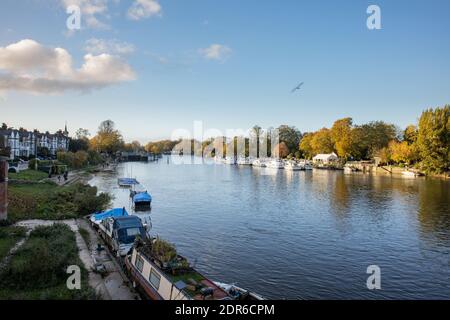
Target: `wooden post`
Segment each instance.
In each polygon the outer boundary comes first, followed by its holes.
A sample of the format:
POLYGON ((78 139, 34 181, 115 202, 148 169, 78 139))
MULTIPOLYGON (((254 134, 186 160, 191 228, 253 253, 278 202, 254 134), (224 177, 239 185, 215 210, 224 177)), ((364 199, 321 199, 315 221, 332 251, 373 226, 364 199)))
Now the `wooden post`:
POLYGON ((0 220, 6 220, 7 218, 7 212, 8 202, 7 196, 8 174, 8 164, 6 160, 6 158, 0 156, 0 220))

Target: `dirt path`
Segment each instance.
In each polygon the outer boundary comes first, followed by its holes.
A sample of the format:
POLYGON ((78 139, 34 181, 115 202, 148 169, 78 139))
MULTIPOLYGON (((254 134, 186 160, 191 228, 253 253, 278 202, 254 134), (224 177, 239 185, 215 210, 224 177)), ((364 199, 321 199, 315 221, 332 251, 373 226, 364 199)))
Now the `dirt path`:
POLYGON ((32 230, 39 226, 50 226, 56 223, 63 223, 69 226, 76 236, 76 243, 79 250, 79 256, 89 274, 89 285, 96 290, 97 294, 101 296, 104 300, 134 300, 139 299, 138 295, 129 287, 127 278, 122 272, 120 267, 107 250, 97 251, 96 248, 101 241, 95 231, 91 228, 85 219, 62 220, 58 221, 48 220, 28 220, 19 222, 14 225, 24 227, 28 229, 26 238, 20 240, 10 251, 0 265, 0 268, 6 265, 13 254, 24 244, 32 230), (89 248, 78 230, 80 227, 88 231, 91 244, 89 248), (106 276, 104 277, 94 271, 97 263, 103 264, 108 272, 106 276))

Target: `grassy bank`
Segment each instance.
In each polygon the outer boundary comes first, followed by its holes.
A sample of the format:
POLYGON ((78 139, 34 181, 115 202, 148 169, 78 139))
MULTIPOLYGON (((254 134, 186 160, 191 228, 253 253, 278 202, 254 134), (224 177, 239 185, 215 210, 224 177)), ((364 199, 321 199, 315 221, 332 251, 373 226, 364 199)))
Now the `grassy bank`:
POLYGON ((48 174, 44 172, 40 171, 32 170, 27 169, 29 170, 25 170, 18 172, 20 173, 8 173, 8 178, 11 180, 17 180, 34 181, 36 182, 46 178, 48 178, 48 174))
POLYGON ((11 226, 5 227, 7 226, 3 227, 0 227, 0 261, 2 261, 4 257, 8 254, 10 250, 21 238, 25 237, 26 232, 25 228, 11 226))
POLYGON ((32 231, 29 238, 23 246, 16 252, 9 263, 0 274, 0 299, 59 299, 96 299, 95 291, 88 284, 88 274, 78 256, 78 250, 75 235, 68 226, 61 224, 56 224, 52 226, 38 227, 32 231), (76 265, 80 267, 81 271, 81 290, 68 290, 66 283, 69 274, 66 273, 67 267, 71 265, 76 265))
POLYGON ((8 199, 9 203, 8 210, 8 217, 10 221, 14 222, 27 219, 36 219, 57 220, 75 218, 103 210, 107 207, 110 201, 110 195, 102 193, 97 196, 97 188, 80 183, 62 187, 50 182, 45 183, 10 184, 8 187, 8 199))

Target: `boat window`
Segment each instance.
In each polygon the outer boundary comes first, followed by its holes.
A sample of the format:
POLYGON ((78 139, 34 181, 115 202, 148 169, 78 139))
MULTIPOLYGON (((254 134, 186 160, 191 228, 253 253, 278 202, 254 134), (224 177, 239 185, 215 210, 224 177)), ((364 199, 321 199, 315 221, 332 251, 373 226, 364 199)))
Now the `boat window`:
POLYGON ((144 261, 142 257, 138 255, 136 255, 136 259, 135 264, 136 268, 141 272, 143 271, 144 261))
POLYGON ((149 278, 151 285, 157 290, 159 289, 161 276, 152 269, 150 273, 150 277, 149 278))

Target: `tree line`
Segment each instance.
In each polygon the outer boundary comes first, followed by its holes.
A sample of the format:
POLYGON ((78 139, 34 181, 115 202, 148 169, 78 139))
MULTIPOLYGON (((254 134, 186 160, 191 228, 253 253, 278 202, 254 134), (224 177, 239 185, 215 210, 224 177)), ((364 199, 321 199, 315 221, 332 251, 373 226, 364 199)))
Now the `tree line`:
MULTIPOLYGON (((335 152, 343 161, 354 160, 370 160, 377 159, 380 164, 413 165, 428 173, 441 173, 448 172, 450 167, 450 104, 445 106, 425 110, 420 117, 417 124, 412 124, 403 129, 393 124, 382 121, 373 121, 362 125, 354 124, 353 119, 348 117, 335 121, 331 128, 323 128, 317 131, 302 133, 294 126, 282 125, 277 128, 279 144, 271 146, 269 140, 268 145, 260 145, 261 141, 257 138, 258 154, 263 147, 269 147, 268 156, 274 155, 284 158, 303 158, 310 159, 318 154, 335 152)), ((190 145, 193 154, 203 154, 207 147, 212 155, 219 149, 226 155, 228 149, 230 155, 235 154, 239 139, 243 139, 245 143, 245 155, 248 156, 249 139, 262 136, 263 128, 256 125, 251 129, 250 137, 233 137, 231 140, 221 136, 223 142, 218 144, 213 138, 202 142, 191 140, 167 140, 155 141, 142 145, 137 141, 126 143, 112 120, 106 120, 101 123, 96 135, 91 138, 89 132, 84 129, 79 129, 70 143, 70 151, 75 153, 79 151, 94 151, 111 155, 119 151, 163 153, 172 151, 181 145, 190 145)), ((274 129, 269 128, 266 132, 274 129)))

